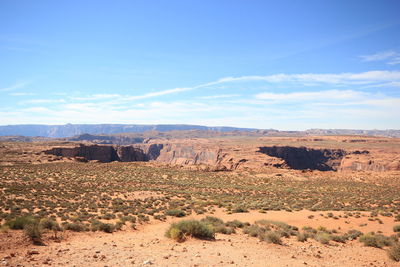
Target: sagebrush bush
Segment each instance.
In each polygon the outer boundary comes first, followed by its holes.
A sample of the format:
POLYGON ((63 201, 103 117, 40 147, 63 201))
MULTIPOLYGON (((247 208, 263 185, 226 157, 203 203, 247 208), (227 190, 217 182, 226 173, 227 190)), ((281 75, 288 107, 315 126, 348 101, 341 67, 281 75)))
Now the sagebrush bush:
POLYGON ((238 228, 243 228, 245 225, 246 224, 238 220, 234 220, 232 221, 228 221, 225 225, 229 227, 238 228))
POLYGON ((87 230, 85 225, 81 223, 75 222, 77 223, 68 223, 64 225, 64 229, 67 230, 78 232, 86 231, 87 230))
POLYGON ((18 217, 14 219, 7 222, 6 223, 7 226, 11 229, 16 230, 20 230, 24 229, 25 225, 29 224, 34 222, 36 220, 31 216, 21 216, 23 217, 18 217))
POLYGON ((34 220, 29 222, 24 225, 24 231, 26 235, 30 238, 33 243, 39 245, 43 244, 42 237, 42 229, 38 220, 34 220))
POLYGON ((361 236, 359 240, 360 242, 364 243, 365 246, 375 247, 377 248, 381 248, 385 246, 389 246, 392 243, 389 238, 383 235, 379 234, 368 233, 361 236))
POLYGON ((351 229, 352 230, 348 230, 347 234, 345 235, 347 235, 347 239, 350 240, 354 240, 361 236, 362 235, 364 234, 362 232, 357 230, 351 229))
POLYGON ((197 220, 184 220, 179 222, 171 224, 171 225, 167 231, 166 234, 167 237, 177 239, 173 237, 182 235, 183 239, 187 236, 193 237, 201 239, 214 239, 215 237, 215 232, 211 225, 208 224, 197 220))
POLYGON ((342 243, 346 243, 348 236, 346 235, 331 235, 331 240, 335 242, 342 243))
POLYGON ((309 236, 305 233, 300 233, 300 231, 297 235, 297 240, 301 242, 303 242, 307 241, 308 237, 309 236))
POLYGON ((393 226, 393 231, 396 232, 400 232, 400 225, 397 225, 393 226))
POLYGON ((395 261, 399 262, 400 260, 400 243, 393 243, 390 247, 388 251, 388 254, 389 258, 395 261))
POLYGON ((265 230, 259 226, 254 224, 252 225, 250 225, 243 228, 243 233, 247 234, 252 237, 256 237, 260 235, 261 233, 265 232, 265 230))
POLYGON ((266 232, 259 235, 259 237, 261 241, 265 241, 269 243, 277 244, 281 245, 282 243, 281 236, 279 232, 275 231, 266 231, 266 232))
POLYGON ((329 233, 323 232, 319 232, 314 236, 316 237, 314 237, 316 241, 320 242, 322 244, 329 244, 329 243, 331 239, 331 235, 329 233))
POLYGON ((233 227, 226 227, 224 221, 218 218, 211 216, 207 216, 200 221, 208 224, 211 225, 216 233, 229 234, 235 233, 235 231, 233 227))
POLYGON ((182 210, 176 209, 170 209, 172 210, 167 210, 165 213, 166 215, 171 216, 178 217, 182 217, 186 216, 186 212, 182 210))

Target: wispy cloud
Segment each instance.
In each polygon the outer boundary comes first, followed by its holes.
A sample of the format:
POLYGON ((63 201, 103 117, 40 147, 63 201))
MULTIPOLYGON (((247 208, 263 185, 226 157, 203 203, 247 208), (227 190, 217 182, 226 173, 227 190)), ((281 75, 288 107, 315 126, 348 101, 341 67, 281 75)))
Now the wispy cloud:
POLYGON ((4 92, 8 91, 12 91, 18 89, 26 87, 29 83, 27 82, 19 82, 17 83, 16 83, 10 86, 4 88, 0 88, 0 91, 4 92))
POLYGON ((229 98, 241 96, 238 94, 222 94, 220 95, 216 95, 204 96, 198 98, 200 99, 214 99, 229 98))
POLYGON ((249 81, 264 81, 270 83, 291 83, 300 84, 304 86, 324 84, 348 85, 359 84, 369 84, 387 82, 400 81, 400 71, 367 71, 369 72, 353 73, 325 74, 312 73, 300 74, 279 74, 263 76, 252 76, 230 77, 223 78, 217 81, 220 83, 232 82, 249 81))
POLYGON ((281 93, 274 93, 266 92, 255 95, 256 99, 268 100, 279 101, 297 101, 295 102, 310 100, 330 100, 328 101, 337 100, 354 99, 360 97, 364 95, 364 93, 350 90, 325 90, 327 91, 307 92, 303 92, 285 93, 287 94, 281 93))
POLYGON ((384 61, 388 64, 391 65, 395 65, 400 64, 400 53, 397 52, 393 50, 390 50, 386 51, 380 52, 373 54, 360 56, 360 58, 364 61, 368 62, 379 61, 384 61))
POLYGON ((10 96, 32 96, 37 94, 34 93, 20 92, 16 92, 14 93, 9 93, 10 96))

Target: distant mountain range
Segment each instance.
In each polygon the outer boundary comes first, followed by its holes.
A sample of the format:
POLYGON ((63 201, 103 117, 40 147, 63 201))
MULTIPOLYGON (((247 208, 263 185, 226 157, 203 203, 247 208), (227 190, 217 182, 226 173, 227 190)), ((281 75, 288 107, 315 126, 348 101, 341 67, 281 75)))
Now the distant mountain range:
POLYGON ((304 131, 281 131, 270 129, 239 128, 233 127, 212 127, 196 125, 173 124, 159 125, 147 125, 125 124, 77 124, 55 125, 35 125, 12 125, 0 126, 0 136, 25 136, 32 137, 36 136, 45 137, 59 138, 77 136, 82 134, 103 135, 109 135, 123 133, 142 133, 151 131, 158 132, 181 131, 189 131, 193 130, 200 131, 210 131, 223 133, 232 132, 240 132, 244 134, 269 135, 302 136, 300 135, 358 135, 377 136, 400 137, 400 130, 359 130, 337 129, 312 129, 304 131))
POLYGON ((180 130, 200 130, 205 131, 228 132, 236 131, 247 132, 255 131, 258 129, 227 127, 211 127, 196 125, 183 125, 179 124, 163 125, 145 125, 123 124, 68 124, 64 125, 14 125, 0 126, 0 136, 10 136, 14 135, 27 136, 56 137, 54 138, 70 137, 86 133, 87 134, 107 134, 105 135, 121 133, 141 133, 151 131, 164 132, 180 130))

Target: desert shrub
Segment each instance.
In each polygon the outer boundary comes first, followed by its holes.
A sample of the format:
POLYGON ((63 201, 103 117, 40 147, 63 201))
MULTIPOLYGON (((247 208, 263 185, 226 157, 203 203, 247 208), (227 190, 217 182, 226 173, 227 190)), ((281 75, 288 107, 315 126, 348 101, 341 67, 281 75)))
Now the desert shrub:
POLYGON ((306 226, 302 228, 304 232, 308 234, 310 236, 314 236, 318 231, 315 229, 309 226, 306 226))
POLYGON ((393 231, 396 232, 400 232, 400 225, 397 225, 393 226, 393 231))
POLYGON ((125 224, 125 222, 120 220, 116 222, 114 226, 114 229, 117 231, 121 230, 122 228, 125 224))
POLYGON ((59 231, 60 230, 60 226, 59 225, 55 220, 48 218, 42 218, 39 223, 41 228, 55 231, 59 231))
POLYGON ((245 213, 249 211, 243 206, 237 206, 233 208, 232 211, 234 213, 245 213))
POLYGON ((389 258, 395 261, 399 262, 400 260, 400 243, 393 243, 390 247, 388 251, 388 254, 389 258))
POLYGON ((221 225, 217 225, 213 226, 213 228, 216 233, 220 233, 229 235, 233 233, 235 233, 235 229, 231 227, 227 227, 223 224, 219 224, 221 225))
POLYGON ((86 231, 86 229, 85 225, 79 222, 74 222, 76 223, 67 223, 64 225, 64 229, 67 230, 73 231, 75 232, 79 232, 86 231))
POLYGON ((357 230, 351 229, 352 230, 348 230, 347 234, 345 235, 347 235, 347 239, 350 240, 354 240, 361 236, 362 234, 363 236, 363 233, 357 230))
POLYGON ((252 237, 256 237, 258 236, 266 230, 257 225, 253 224, 254 225, 251 225, 244 227, 243 232, 245 234, 247 234, 252 237))
POLYGON ((375 247, 377 248, 381 248, 385 246, 389 246, 391 243, 390 239, 389 238, 385 236, 380 234, 369 233, 361 236, 359 240, 360 242, 364 243, 365 246, 375 247))
POLYGON ((165 213, 166 215, 171 216, 178 217, 182 217, 186 216, 186 212, 182 210, 176 209, 170 209, 172 210, 167 210, 165 213))
POLYGON ((215 232, 211 225, 208 224, 200 221, 194 220, 184 220, 177 223, 173 223, 167 231, 166 236, 170 238, 177 239, 174 237, 181 236, 183 240, 186 236, 189 236, 201 239, 214 239, 215 237, 215 232))
POLYGON ((116 227, 112 224, 108 223, 101 223, 99 226, 99 230, 107 233, 111 233, 114 232, 115 228, 116 227))
POLYGON ((307 241, 308 237, 309 236, 305 233, 300 233, 300 231, 297 235, 297 240, 301 242, 303 242, 307 241))
POLYGON ((43 243, 42 240, 42 229, 38 220, 34 220, 29 222, 24 225, 24 231, 26 235, 30 238, 33 243, 39 245, 43 243))
POLYGON ((329 244, 329 243, 331 239, 331 235, 325 232, 319 232, 314 236, 316 237, 314 237, 316 241, 320 242, 322 244, 329 244))
POLYGON ((238 220, 234 220, 232 221, 228 221, 225 225, 229 227, 236 228, 243 228, 245 225, 246 224, 238 220))
POLYGON ((331 240, 335 242, 342 243, 346 243, 348 236, 346 235, 331 235, 331 240))
POLYGON ((24 229, 25 225, 29 224, 34 222, 35 220, 33 217, 29 216, 21 216, 23 217, 18 217, 14 219, 7 222, 6 223, 7 226, 11 229, 16 230, 20 230, 24 229))
POLYGON ((277 244, 281 245, 282 243, 281 236, 279 232, 275 231, 267 231, 263 233, 262 232, 259 236, 259 238, 261 241, 265 241, 269 243, 277 244))
POLYGON ((201 222, 206 223, 212 226, 215 232, 218 233, 227 234, 231 234, 235 232, 235 230, 231 227, 226 227, 223 220, 220 219, 212 216, 208 216, 202 219, 201 218, 201 222))
POLYGON ((201 221, 209 224, 216 225, 224 224, 223 220, 219 219, 219 218, 211 216, 206 216, 205 218, 201 219, 201 221))

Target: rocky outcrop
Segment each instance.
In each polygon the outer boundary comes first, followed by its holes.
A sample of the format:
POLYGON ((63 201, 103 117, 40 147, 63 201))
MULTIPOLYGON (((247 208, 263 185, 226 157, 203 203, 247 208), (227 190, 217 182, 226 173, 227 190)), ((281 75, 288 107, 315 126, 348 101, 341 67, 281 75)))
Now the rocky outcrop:
POLYGON ((153 161, 173 166, 178 166, 208 170, 260 170, 271 167, 286 168, 301 170, 338 171, 377 171, 400 170, 400 156, 396 154, 377 158, 367 150, 347 151, 340 149, 323 149, 287 146, 272 146, 237 148, 205 143, 172 142, 162 144, 152 143, 123 146, 101 145, 82 145, 75 147, 58 147, 45 151, 45 153, 62 157, 75 158, 75 160, 83 162, 93 160, 101 162, 122 161, 122 162, 153 161))
POLYGON ((87 160, 96 160, 102 162, 107 162, 116 161, 120 159, 114 147, 110 146, 88 145, 81 145, 77 147, 58 147, 50 149, 51 150, 43 151, 47 154, 50 154, 63 157, 76 158, 83 158, 87 160))
POLYGON ((337 170, 340 165, 342 159, 346 154, 345 150, 337 149, 314 149, 303 147, 277 146, 270 147, 260 147, 258 151, 272 157, 277 157, 283 159, 285 163, 289 168, 301 170, 307 170, 305 169, 325 171, 337 170))

